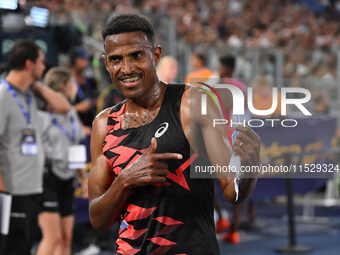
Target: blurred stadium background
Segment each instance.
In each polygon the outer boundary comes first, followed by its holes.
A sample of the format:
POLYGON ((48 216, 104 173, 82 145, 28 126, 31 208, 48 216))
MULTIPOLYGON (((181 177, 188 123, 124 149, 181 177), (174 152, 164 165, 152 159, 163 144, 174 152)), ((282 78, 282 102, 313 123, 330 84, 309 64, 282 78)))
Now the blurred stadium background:
MULTIPOLYGON (((314 95, 326 95, 329 105, 328 115, 334 118, 339 124, 340 103, 340 0, 195 0, 56 0, 43 0, 39 1, 25 0, 0 0, 0 76, 4 78, 6 71, 6 56, 15 40, 23 37, 34 39, 45 52, 50 66, 68 64, 68 52, 74 46, 82 45, 91 55, 92 62, 86 74, 96 79, 99 92, 111 84, 107 76, 103 73, 99 58, 103 52, 103 42, 101 36, 101 28, 109 18, 120 13, 133 12, 142 14, 149 18, 155 28, 157 42, 163 46, 163 55, 171 55, 179 61, 179 72, 176 80, 182 82, 190 71, 190 57, 192 52, 205 52, 208 61, 207 65, 212 70, 217 70, 219 55, 229 54, 236 57, 236 69, 233 76, 248 85, 257 74, 273 76, 275 86, 297 86, 307 88, 314 95)), ((304 190, 296 196, 296 214, 298 241, 311 247, 311 254, 339 254, 340 218, 339 175, 304 190)), ((241 244, 236 247, 221 242, 221 254, 275 254, 275 248, 289 243, 289 230, 287 220, 285 192, 266 191, 273 196, 260 196, 256 200, 258 204, 257 219, 263 223, 259 228, 241 230, 241 244)), ((339 130, 331 136, 332 162, 339 163, 339 154, 338 150, 339 130)), ((92 233, 86 244, 98 245, 101 238, 106 240, 110 238, 92 233)), ((80 229, 76 225, 75 232, 75 251, 81 250, 80 229)), ((97 251, 91 254, 113 254, 104 251, 97 251)), ((78 219, 79 224, 87 221, 86 214, 83 219, 78 219)), ((331 153, 323 151, 323 155, 331 153)), ((83 205, 81 201, 78 210, 83 205)))

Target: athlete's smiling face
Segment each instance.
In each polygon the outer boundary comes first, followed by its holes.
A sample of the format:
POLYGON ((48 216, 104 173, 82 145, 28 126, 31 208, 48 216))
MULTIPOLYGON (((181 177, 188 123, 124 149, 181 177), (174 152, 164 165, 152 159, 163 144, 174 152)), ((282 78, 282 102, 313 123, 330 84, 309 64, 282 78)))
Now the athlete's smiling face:
POLYGON ((154 86, 158 86, 158 79, 156 73, 156 65, 159 61, 161 53, 161 47, 159 46, 155 47, 148 39, 145 33, 139 31, 135 32, 130 32, 106 36, 105 41, 105 47, 106 55, 102 57, 104 62, 113 82, 126 98, 134 100, 142 99, 148 97, 148 94, 152 93, 154 86))

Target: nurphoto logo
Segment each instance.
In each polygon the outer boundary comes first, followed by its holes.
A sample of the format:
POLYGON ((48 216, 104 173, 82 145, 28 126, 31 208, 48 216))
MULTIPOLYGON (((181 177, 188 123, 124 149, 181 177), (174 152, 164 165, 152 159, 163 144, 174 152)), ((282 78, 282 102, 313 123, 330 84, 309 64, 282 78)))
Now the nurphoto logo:
MULTIPOLYGON (((279 103, 278 100, 278 87, 271 88, 272 92, 272 106, 268 109, 262 110, 254 108, 253 99, 253 88, 247 88, 247 101, 241 89, 233 85, 225 84, 218 84, 211 86, 204 84, 211 90, 212 88, 218 100, 215 99, 211 92, 209 96, 213 98, 214 102, 219 102, 222 106, 222 102, 220 99, 220 94, 229 92, 232 96, 232 115, 245 115, 245 105, 247 105, 248 110, 252 115, 261 116, 267 116, 273 114, 280 103, 281 109, 281 116, 287 116, 287 105, 295 105, 303 115, 308 116, 312 115, 303 104, 307 103, 311 99, 311 95, 310 91, 304 88, 288 87, 282 87, 280 90, 281 95, 279 103), (299 98, 289 98, 289 94, 299 95, 299 98), (219 89, 219 94, 215 89, 219 89)), ((254 127, 262 127, 265 123, 269 123, 273 128, 277 123, 284 127, 294 127, 298 125, 298 121, 295 119, 280 119, 276 118, 256 119, 253 118, 249 120, 235 121, 222 118, 223 119, 213 119, 213 126, 220 125, 225 125, 229 124, 231 128, 240 125, 254 127)), ((201 95, 201 115, 207 115, 207 93, 201 95)))

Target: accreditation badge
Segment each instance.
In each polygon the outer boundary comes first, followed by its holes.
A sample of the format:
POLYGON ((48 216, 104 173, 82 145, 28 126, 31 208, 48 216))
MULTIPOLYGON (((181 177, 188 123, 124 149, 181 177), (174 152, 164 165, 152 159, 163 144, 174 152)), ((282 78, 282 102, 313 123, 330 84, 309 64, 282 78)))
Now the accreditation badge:
POLYGON ((85 145, 72 145, 68 147, 68 168, 71 170, 83 169, 86 165, 86 149, 85 145))
POLYGON ((37 155, 38 151, 38 147, 36 141, 36 134, 34 129, 30 128, 26 128, 22 130, 21 149, 22 154, 25 155, 37 155))

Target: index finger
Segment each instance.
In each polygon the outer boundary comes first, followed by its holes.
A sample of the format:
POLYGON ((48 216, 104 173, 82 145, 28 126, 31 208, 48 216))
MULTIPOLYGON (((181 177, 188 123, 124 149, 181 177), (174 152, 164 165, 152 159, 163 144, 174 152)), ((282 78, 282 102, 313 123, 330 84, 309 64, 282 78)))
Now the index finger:
POLYGON ((157 160, 161 160, 176 159, 181 159, 184 157, 181 154, 177 153, 153 153, 152 156, 153 159, 157 160))

